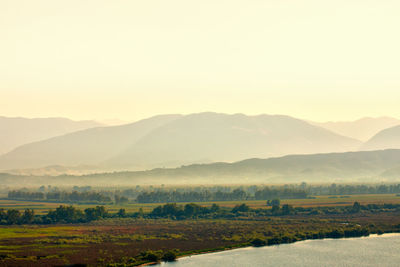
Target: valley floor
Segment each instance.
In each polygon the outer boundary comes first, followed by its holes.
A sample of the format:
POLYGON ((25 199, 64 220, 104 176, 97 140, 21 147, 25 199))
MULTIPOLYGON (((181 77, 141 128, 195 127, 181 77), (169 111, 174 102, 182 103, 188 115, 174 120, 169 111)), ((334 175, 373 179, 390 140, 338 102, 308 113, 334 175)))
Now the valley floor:
POLYGON ((177 256, 181 256, 253 245, 260 245, 253 240, 260 240, 268 245, 294 242, 300 240, 330 237, 334 238, 367 235, 371 233, 400 232, 400 210, 391 212, 365 213, 333 215, 280 216, 257 218, 240 217, 231 220, 227 219, 172 220, 166 219, 148 220, 142 219, 110 219, 84 224, 40 226, 36 225, 4 226, 0 227, 0 266, 60 266, 74 264, 85 264, 91 266, 114 266, 139 265, 153 260, 152 256, 161 257, 167 251, 173 251, 177 256))

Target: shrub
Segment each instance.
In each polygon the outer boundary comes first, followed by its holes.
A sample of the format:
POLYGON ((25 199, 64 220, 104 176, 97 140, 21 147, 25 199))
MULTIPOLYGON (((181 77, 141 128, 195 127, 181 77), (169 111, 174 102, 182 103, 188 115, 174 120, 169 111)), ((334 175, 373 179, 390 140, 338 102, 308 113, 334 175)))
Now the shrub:
POLYGON ((142 259, 148 261, 153 262, 157 262, 159 261, 159 257, 155 252, 148 250, 150 251, 142 252, 141 255, 142 259))
POLYGON ((245 204, 240 204, 242 205, 237 205, 232 209, 232 213, 244 212, 248 212, 250 209, 250 207, 245 204))
POLYGON ((259 247, 264 246, 268 243, 266 241, 259 238, 256 238, 252 240, 251 243, 254 247, 259 247))
POLYGON ((164 253, 161 259, 166 262, 170 262, 175 261, 177 256, 175 252, 173 251, 168 251, 164 253))
POLYGON ((336 229, 332 231, 328 233, 327 232, 327 237, 330 238, 342 238, 344 237, 344 233, 343 230, 340 230, 336 229))

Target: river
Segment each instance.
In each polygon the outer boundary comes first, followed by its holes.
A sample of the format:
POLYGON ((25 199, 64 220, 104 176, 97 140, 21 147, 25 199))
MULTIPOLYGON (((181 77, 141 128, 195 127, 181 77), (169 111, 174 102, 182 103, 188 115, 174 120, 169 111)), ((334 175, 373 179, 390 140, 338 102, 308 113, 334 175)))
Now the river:
POLYGON ((373 235, 368 237, 339 239, 310 240, 287 244, 257 248, 244 248, 214 253, 197 255, 181 258, 175 262, 169 263, 163 263, 159 265, 166 267, 195 266, 227 267, 236 266, 240 267, 247 266, 291 266, 318 267, 323 266, 327 267, 336 266, 358 266, 362 267, 373 266, 400 266, 400 234, 386 234, 381 236, 373 235))

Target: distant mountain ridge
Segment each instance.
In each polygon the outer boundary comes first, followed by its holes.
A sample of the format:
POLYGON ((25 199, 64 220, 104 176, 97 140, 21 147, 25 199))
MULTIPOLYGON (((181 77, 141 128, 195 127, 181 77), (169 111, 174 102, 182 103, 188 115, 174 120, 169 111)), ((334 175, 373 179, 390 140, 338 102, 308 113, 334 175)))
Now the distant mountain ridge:
POLYGON ((19 146, 26 144, 43 140, 57 136, 77 131, 95 127, 103 126, 103 124, 93 121, 75 121, 64 118, 35 118, 31 119, 27 118, 18 118, 4 117, 0 116, 0 155, 6 153, 19 146))
POLYGON ((205 180, 218 182, 223 180, 232 181, 271 182, 279 183, 309 181, 310 182, 330 182, 334 181, 353 182, 357 182, 391 180, 400 181, 400 172, 393 173, 400 169, 400 150, 381 150, 379 151, 369 151, 302 155, 291 155, 277 158, 259 159, 249 159, 233 163, 219 163, 190 165, 174 169, 156 169, 149 171, 132 173, 132 178, 156 177, 159 178, 188 179, 205 180))
POLYGON ((339 152, 357 149, 361 142, 335 134, 319 127, 313 126, 306 122, 292 117, 280 115, 268 115, 248 116, 241 114, 232 114, 232 115, 208 112, 188 115, 157 128, 121 153, 107 162, 109 165, 126 167, 135 164, 146 164, 151 167, 157 167, 161 166, 170 167, 197 162, 208 162, 223 161, 230 162, 253 157, 260 157, 264 158, 292 154, 307 154, 329 152, 339 152))
POLYGON ((363 150, 367 150, 388 149, 400 149, 400 125, 398 126, 392 127, 381 131, 378 133, 365 143, 363 145, 361 148, 363 150))
POLYGON ((353 121, 349 121, 327 122, 322 123, 316 122, 309 122, 311 123, 329 130, 341 135, 353 138, 364 142, 368 140, 374 136, 374 135, 383 130, 395 126, 400 125, 400 120, 390 117, 380 117, 374 118, 366 117, 353 121))
POLYGON ((80 176, 66 175, 53 177, 39 176, 20 176, 0 173, 0 184, 12 184, 22 180, 26 184, 51 184, 74 185, 84 184, 89 185, 120 185, 183 184, 229 184, 233 183, 240 184, 269 184, 274 183, 278 184, 307 182, 320 183, 350 183, 400 182, 400 150, 381 150, 379 151, 369 151, 304 155, 291 155, 277 158, 261 159, 249 159, 231 163, 194 164, 177 168, 158 168, 146 171, 101 173, 80 176))
MULTIPOLYGON (((184 165, 219 162, 234 162, 249 158, 268 158, 296 154, 308 154, 370 150, 395 149, 400 148, 400 126, 395 126, 381 131, 368 141, 364 143, 296 118, 280 115, 265 115, 249 116, 242 114, 228 114, 206 112, 186 115, 173 114, 156 116, 133 123, 116 126, 97 127, 81 130, 20 146, 12 151, 0 156, 0 170, 6 170, 16 174, 51 174, 56 175, 62 173, 77 174, 127 170, 142 170, 163 167, 169 168, 184 165)), ((369 129, 395 123, 397 119, 385 118, 365 118, 349 124, 351 128, 360 123, 369 129), (373 123, 369 128, 365 126, 368 121, 373 123)), ((62 125, 63 119, 55 119, 62 125)), ((89 122, 83 126, 94 126, 89 122)), ((25 131, 26 134, 34 131, 25 131)))
POLYGON ((118 153, 152 130, 169 121, 180 117, 180 115, 164 115, 157 116, 134 123, 120 126, 98 127, 75 132, 41 141, 23 145, 4 155, 0 156, 0 170, 14 169, 41 168, 53 165, 73 166, 80 165, 95 165, 118 153))
POLYGON ((0 157, 0 170, 28 168, 41 168, 53 165, 71 166, 84 165, 97 165, 109 170, 140 169, 147 169, 157 167, 172 167, 194 163, 222 161, 236 161, 246 158, 259 157, 263 158, 293 154, 305 154, 335 152, 342 152, 356 149, 361 145, 359 141, 339 135, 301 120, 287 116, 277 115, 270 115, 248 116, 241 114, 235 114, 231 115, 207 112, 187 115, 165 115, 157 116, 130 124, 111 127, 100 127, 76 132, 42 141, 24 145, 0 157))

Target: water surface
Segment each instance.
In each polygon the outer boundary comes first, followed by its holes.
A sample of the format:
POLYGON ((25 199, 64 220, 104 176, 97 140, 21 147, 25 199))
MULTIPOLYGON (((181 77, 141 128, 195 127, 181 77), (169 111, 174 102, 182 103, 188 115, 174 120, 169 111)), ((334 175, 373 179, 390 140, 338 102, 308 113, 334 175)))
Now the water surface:
POLYGON ((324 266, 328 267, 335 266, 361 266, 365 267, 370 266, 400 266, 400 234, 386 234, 380 236, 372 235, 368 237, 357 238, 339 239, 310 240, 287 244, 257 248, 245 248, 208 254, 196 255, 182 258, 175 262, 171 263, 162 263, 161 265, 165 267, 196 266, 215 266, 219 267, 230 266, 291 266, 317 267, 324 266))

